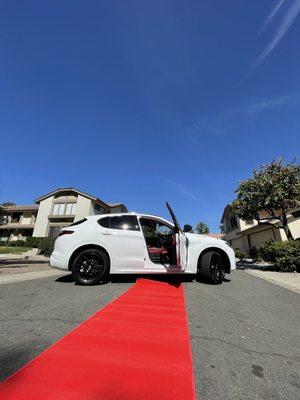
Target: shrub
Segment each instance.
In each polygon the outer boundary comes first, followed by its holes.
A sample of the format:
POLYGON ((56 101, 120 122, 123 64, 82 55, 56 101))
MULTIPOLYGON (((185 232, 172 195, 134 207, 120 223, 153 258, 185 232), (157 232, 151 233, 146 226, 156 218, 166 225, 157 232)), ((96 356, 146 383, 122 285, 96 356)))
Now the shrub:
POLYGON ((24 247, 26 246, 26 242, 23 240, 17 240, 15 241, 10 241, 6 242, 6 245, 13 247, 24 247))
POLYGON ((44 255, 45 256, 49 257, 53 251, 54 247, 55 238, 50 238, 43 238, 42 239, 39 244, 38 249, 39 249, 39 253, 44 255))
POLYGON ((300 261, 300 248, 299 244, 295 241, 291 240, 282 242, 278 242, 273 240, 270 240, 262 244, 259 250, 261 256, 263 260, 274 263, 275 267, 280 271, 289 272, 296 271, 297 267, 300 261))
POLYGON ((258 261, 262 260, 262 258, 260 254, 260 250, 257 247, 253 246, 250 249, 249 254, 250 258, 254 260, 254 261, 258 261))
POLYGON ((39 246, 39 245, 43 239, 46 239, 43 237, 33 237, 29 236, 31 237, 27 237, 26 242, 26 246, 36 248, 40 247, 39 246))
POLYGON ((235 248, 235 254, 236 258, 240 259, 241 261, 245 259, 247 256, 245 252, 241 249, 237 248, 236 250, 235 248))

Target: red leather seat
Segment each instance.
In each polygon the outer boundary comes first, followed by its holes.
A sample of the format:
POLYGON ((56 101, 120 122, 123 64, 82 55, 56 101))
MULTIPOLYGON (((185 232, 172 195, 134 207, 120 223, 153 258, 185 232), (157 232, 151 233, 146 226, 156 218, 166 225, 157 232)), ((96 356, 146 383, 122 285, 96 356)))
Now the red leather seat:
POLYGON ((149 254, 162 254, 167 255, 168 253, 168 251, 164 248, 148 247, 148 250, 149 254))

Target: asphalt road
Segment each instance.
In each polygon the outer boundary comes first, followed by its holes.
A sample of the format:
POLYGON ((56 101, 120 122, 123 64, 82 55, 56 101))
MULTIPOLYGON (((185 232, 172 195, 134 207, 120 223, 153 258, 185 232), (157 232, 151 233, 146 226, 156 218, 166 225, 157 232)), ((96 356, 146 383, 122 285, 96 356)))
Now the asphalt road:
MULTIPOLYGON (((218 400, 268 399, 293 400, 299 398, 300 388, 300 355, 299 351, 300 313, 299 294, 293 292, 241 271, 234 271, 229 281, 220 286, 213 286, 203 282, 190 281, 184 282, 188 312, 195 373, 197 399, 218 400)), ((6 284, 0 287, 0 381, 18 369, 98 309, 116 297, 132 284, 133 279, 115 277, 114 282, 99 286, 87 287, 78 286, 68 277, 53 277, 6 284)))

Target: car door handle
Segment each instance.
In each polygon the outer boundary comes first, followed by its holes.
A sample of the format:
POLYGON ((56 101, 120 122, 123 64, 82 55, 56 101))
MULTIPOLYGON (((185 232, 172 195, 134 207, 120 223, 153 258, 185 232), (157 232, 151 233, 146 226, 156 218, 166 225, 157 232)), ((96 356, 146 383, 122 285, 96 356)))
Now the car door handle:
POLYGON ((106 231, 101 232, 105 235, 111 235, 111 232, 107 231, 106 231))

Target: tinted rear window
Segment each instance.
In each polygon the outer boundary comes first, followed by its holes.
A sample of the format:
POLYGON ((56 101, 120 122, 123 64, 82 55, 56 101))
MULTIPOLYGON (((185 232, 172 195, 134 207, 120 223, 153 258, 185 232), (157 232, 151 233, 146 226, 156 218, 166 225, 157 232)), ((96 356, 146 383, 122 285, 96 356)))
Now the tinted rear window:
POLYGON ((103 217, 105 218, 100 218, 102 219, 98 220, 99 225, 106 228, 110 228, 111 224, 110 226, 110 221, 111 217, 103 217))
POLYGON ((99 225, 106 228, 122 230, 129 230, 138 231, 140 230, 136 216, 131 216, 126 215, 122 216, 119 216, 105 217, 98 220, 99 225))

